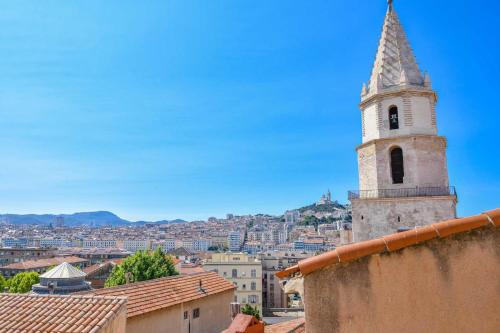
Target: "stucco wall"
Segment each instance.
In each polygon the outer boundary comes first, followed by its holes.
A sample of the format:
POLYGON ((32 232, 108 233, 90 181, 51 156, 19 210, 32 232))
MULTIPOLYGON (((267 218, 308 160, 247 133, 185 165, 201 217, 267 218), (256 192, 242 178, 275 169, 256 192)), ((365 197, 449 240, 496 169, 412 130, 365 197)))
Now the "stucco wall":
POLYGON ((393 233, 397 232, 399 227, 408 227, 410 228, 427 225, 445 220, 456 218, 456 204, 455 197, 447 196, 440 197, 425 197, 374 199, 362 199, 352 200, 352 216, 353 240, 356 242, 377 238, 393 233))
POLYGON ((124 306, 120 312, 115 316, 116 317, 98 332, 100 333, 125 333, 126 331, 126 325, 127 317, 126 306, 124 306))
POLYGON ((387 96, 381 96, 369 103, 361 105, 362 114, 363 138, 363 143, 380 138, 387 138, 405 135, 413 135, 417 134, 436 135, 437 131, 435 120, 435 100, 432 92, 418 92, 403 91, 387 96), (399 129, 390 130, 389 125, 389 108, 395 105, 398 109, 399 129))
POLYGON ((418 187, 431 187, 448 186, 448 175, 446 155, 446 141, 444 137, 434 136, 407 136, 405 137, 393 138, 389 140, 379 140, 360 146, 357 150, 358 154, 359 186, 360 190, 391 189, 418 187), (391 172, 391 168, 390 151, 397 146, 403 150, 404 170, 404 180, 403 184, 393 184, 391 172))
POLYGON ((486 227, 474 231, 431 241, 388 254, 374 255, 351 263, 334 265, 305 276, 306 328, 307 333, 332 332, 432 332, 493 332, 500 332, 500 317, 498 313, 500 306, 500 231, 493 227, 486 227))
POLYGON ((230 312, 230 304, 233 300, 235 291, 232 290, 175 306, 141 315, 128 318, 126 333, 218 333, 228 327, 231 321, 230 312), (200 318, 193 318, 193 309, 200 308, 200 318), (188 311, 188 319, 184 319, 184 311, 188 311))

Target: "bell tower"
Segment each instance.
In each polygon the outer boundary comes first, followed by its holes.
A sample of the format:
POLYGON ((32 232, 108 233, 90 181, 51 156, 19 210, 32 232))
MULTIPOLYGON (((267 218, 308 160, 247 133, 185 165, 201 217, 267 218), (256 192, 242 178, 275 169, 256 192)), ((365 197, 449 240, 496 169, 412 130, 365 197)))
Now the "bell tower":
POLYGON ((360 107, 361 111, 362 143, 356 149, 358 155, 359 191, 348 192, 353 212, 353 236, 355 242, 379 237, 399 230, 425 225, 456 217, 457 196, 454 187, 449 187, 446 157, 446 138, 437 134, 436 112, 437 94, 433 89, 429 75, 421 72, 398 17, 390 0, 369 83, 362 86, 360 107))

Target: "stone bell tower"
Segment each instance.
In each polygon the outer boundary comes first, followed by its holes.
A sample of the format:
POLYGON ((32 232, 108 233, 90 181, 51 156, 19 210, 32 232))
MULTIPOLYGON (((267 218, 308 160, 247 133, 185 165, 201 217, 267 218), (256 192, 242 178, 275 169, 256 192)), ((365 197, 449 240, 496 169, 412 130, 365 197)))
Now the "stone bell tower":
POLYGON ((376 56, 369 83, 363 86, 360 106, 361 112, 362 144, 357 147, 359 176, 359 191, 349 192, 349 199, 352 203, 353 219, 353 236, 355 242, 379 237, 405 229, 434 223, 439 221, 456 217, 457 196, 454 188, 449 186, 446 156, 446 137, 438 136, 435 109, 437 97, 428 74, 423 75, 418 66, 414 55, 391 1, 388 7, 376 56))

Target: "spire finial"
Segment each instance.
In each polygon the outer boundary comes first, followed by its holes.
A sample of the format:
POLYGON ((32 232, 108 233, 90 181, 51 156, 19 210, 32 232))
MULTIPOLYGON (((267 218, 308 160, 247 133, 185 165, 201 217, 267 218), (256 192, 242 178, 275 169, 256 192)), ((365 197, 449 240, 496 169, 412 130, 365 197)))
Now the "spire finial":
POLYGON ((389 11, 392 12, 393 6, 393 0, 388 0, 389 11))

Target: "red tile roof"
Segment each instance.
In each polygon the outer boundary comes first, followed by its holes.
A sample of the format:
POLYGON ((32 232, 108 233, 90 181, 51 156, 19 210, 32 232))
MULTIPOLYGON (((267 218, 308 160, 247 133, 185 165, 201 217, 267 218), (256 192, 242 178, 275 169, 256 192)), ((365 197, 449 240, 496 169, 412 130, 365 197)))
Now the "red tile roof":
POLYGON ((128 297, 127 310, 128 317, 132 317, 153 311, 166 308, 178 304, 183 303, 227 291, 235 289, 235 286, 229 281, 221 277, 216 272, 207 272, 191 275, 183 275, 168 277, 124 285, 111 288, 107 288, 85 292, 85 294, 90 294, 104 296, 124 296, 128 297), (201 281, 203 291, 200 291, 199 281, 201 281))
POLYGON ((265 326, 265 333, 304 333, 305 331, 305 318, 297 318, 299 319, 295 319, 288 321, 284 322, 265 326))
POLYGON ((264 327, 263 323, 259 321, 254 317, 250 315, 239 313, 233 320, 228 328, 220 333, 264 333, 264 327))
POLYGON ((4 269, 10 269, 25 270, 55 266, 60 264, 64 262, 71 264, 88 262, 88 260, 84 259, 74 256, 70 256, 66 257, 57 257, 44 259, 32 260, 22 261, 24 262, 14 263, 0 268, 4 269))
POLYGON ((443 238, 451 235, 489 226, 496 227, 500 226, 500 208, 495 210, 489 211, 476 216, 449 220, 418 228, 404 232, 392 234, 381 238, 348 245, 340 247, 332 251, 300 261, 297 265, 288 268, 276 274, 280 279, 298 273, 306 275, 330 265, 353 261, 363 257, 384 252, 393 252, 414 245, 437 238, 443 238))
POLYGON ((122 311, 126 311, 126 299, 119 297, 63 296, 48 296, 20 294, 0 294, 0 332, 79 332, 83 333, 88 332, 99 332, 122 311))

